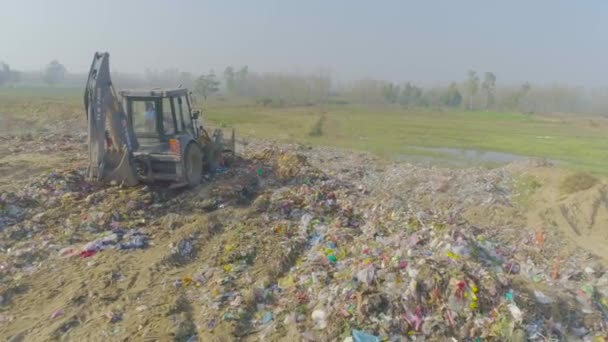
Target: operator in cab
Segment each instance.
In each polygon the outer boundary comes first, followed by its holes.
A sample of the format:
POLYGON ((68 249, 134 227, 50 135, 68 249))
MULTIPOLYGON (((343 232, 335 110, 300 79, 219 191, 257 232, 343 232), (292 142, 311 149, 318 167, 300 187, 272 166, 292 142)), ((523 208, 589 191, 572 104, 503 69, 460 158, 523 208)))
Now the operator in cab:
POLYGON ((156 116, 156 112, 154 107, 154 103, 149 102, 147 103, 146 104, 145 115, 146 129, 150 132, 156 131, 155 130, 156 116))

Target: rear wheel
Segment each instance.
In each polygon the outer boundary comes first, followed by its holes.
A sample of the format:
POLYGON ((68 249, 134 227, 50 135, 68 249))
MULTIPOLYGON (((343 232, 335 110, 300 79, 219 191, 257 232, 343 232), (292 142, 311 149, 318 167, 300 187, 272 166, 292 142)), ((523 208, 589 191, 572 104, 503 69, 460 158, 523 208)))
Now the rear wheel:
POLYGON ((202 152, 200 148, 194 143, 190 143, 186 148, 185 157, 185 173, 186 181, 189 187, 193 187, 199 185, 202 179, 202 169, 203 165, 202 158, 202 152))

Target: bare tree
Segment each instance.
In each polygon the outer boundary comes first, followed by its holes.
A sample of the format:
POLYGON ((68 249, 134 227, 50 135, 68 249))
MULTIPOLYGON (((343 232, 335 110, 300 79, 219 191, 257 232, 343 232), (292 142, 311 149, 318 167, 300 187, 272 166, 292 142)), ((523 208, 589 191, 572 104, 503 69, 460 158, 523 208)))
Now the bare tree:
POLYGON ((409 107, 410 106, 419 106, 424 105, 423 96, 423 89, 418 87, 408 82, 404 85, 399 97, 399 103, 403 106, 409 107))
POLYGON ((441 105, 451 107, 458 107, 461 103, 462 99, 462 95, 461 95, 455 82, 452 82, 446 90, 446 91, 442 93, 439 100, 440 100, 441 105))
POLYGON ((0 86, 4 85, 4 84, 9 82, 11 78, 11 73, 10 66, 4 62, 0 62, 0 86))
POLYGON ((491 102, 493 102, 493 98, 495 87, 496 80, 496 76, 491 72, 485 72, 484 75, 484 79, 481 85, 482 90, 484 91, 486 95, 485 102, 485 109, 487 110, 491 102))
POLYGON ((387 102, 392 103, 396 103, 399 97, 400 92, 400 88, 399 86, 392 83, 388 83, 383 86, 382 92, 384 97, 387 102))
POLYGON ((195 88, 197 92, 203 96, 206 101, 207 97, 219 91, 219 87, 220 83, 216 78, 214 71, 212 70, 206 75, 201 75, 197 81, 195 88))
POLYGON ((50 85, 54 85, 64 80, 67 70, 63 65, 56 60, 52 60, 46 67, 44 73, 43 78, 46 83, 50 85))
POLYGON ((229 67, 226 67, 223 73, 226 89, 229 94, 234 94, 235 90, 235 75, 234 68, 231 66, 227 66, 229 67))
POLYGON ((528 111, 532 109, 530 108, 525 108, 528 107, 526 101, 527 97, 530 92, 531 88, 531 84, 528 82, 524 82, 526 83, 522 84, 516 95, 516 104, 518 109, 524 111, 528 111))
POLYGON ((469 97, 469 109, 473 111, 473 99, 477 92, 479 88, 479 77, 477 76, 475 71, 471 70, 469 71, 468 72, 468 78, 465 84, 469 97))

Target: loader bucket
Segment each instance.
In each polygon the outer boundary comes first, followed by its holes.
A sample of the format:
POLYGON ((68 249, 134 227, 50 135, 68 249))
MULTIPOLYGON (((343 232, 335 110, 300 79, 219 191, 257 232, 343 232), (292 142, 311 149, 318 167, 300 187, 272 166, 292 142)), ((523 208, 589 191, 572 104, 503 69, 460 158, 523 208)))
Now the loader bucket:
POLYGON ((134 185, 138 182, 135 169, 132 164, 133 156, 132 152, 138 148, 138 142, 132 127, 111 82, 109 67, 109 53, 95 53, 85 88, 84 101, 88 124, 89 167, 88 178, 100 181, 115 181, 127 185, 134 185))
POLYGON ((107 151, 104 157, 104 164, 101 178, 101 181, 106 181, 108 182, 115 181, 127 186, 134 186, 139 182, 135 172, 135 168, 131 160, 130 155, 127 151, 119 151, 116 150, 112 151, 107 151))

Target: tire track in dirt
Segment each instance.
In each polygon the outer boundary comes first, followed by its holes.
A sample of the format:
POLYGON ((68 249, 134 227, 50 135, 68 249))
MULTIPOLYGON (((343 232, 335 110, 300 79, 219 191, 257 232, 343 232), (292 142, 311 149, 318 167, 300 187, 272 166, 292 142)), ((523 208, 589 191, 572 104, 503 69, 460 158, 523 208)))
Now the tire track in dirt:
MULTIPOLYGON (((261 260, 253 267, 265 267, 263 271, 257 275, 266 280, 267 284, 266 288, 271 288, 277 285, 280 278, 287 274, 290 269, 295 266, 297 261, 308 249, 306 248, 307 242, 305 239, 292 239, 289 246, 284 250, 278 250, 270 255, 271 260, 277 260, 269 268, 265 260, 261 260)), ((245 314, 235 327, 233 335, 237 337, 242 338, 258 331, 255 327, 254 322, 254 315, 257 310, 257 305, 264 300, 259 294, 254 291, 246 301, 245 314)), ((272 244, 272 240, 268 240, 272 244)))
POLYGON ((608 185, 602 180, 590 188, 566 193, 562 188, 563 183, 568 177, 572 177, 572 173, 550 168, 542 167, 528 172, 540 180, 542 186, 532 195, 531 200, 533 204, 526 212, 527 224, 537 230, 543 230, 548 234, 564 234, 559 237, 565 251, 575 251, 583 249, 590 253, 606 259, 608 258, 605 247, 606 241, 608 241, 608 233, 604 228, 608 220, 608 185))
POLYGON ((580 236, 581 234, 580 230, 578 228, 576 220, 573 216, 572 218, 571 211, 572 209, 563 204, 561 204, 560 206, 559 204, 559 209, 563 217, 570 227, 576 234, 576 235, 580 236))
POLYGON ((163 247, 163 251, 152 264, 153 274, 148 288, 160 288, 160 291, 147 292, 148 302, 156 303, 153 309, 153 313, 147 312, 148 319, 140 330, 144 330, 143 334, 134 332, 133 334, 148 340, 184 340, 197 335, 196 325, 198 313, 192 297, 180 290, 180 279, 186 279, 190 275, 195 274, 195 270, 204 260, 206 247, 213 243, 213 239, 222 232, 222 227, 217 218, 217 214, 193 214, 190 222, 183 225, 177 225, 174 230, 165 233, 166 237, 165 241, 170 241, 163 247))

